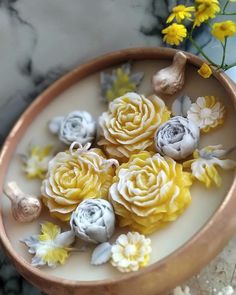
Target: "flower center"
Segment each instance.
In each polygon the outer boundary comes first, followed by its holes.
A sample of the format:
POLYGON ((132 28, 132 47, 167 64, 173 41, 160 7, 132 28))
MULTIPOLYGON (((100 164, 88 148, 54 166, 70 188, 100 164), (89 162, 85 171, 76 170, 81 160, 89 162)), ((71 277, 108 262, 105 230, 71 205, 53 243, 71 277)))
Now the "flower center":
POLYGON ((226 31, 228 29, 228 25, 226 24, 222 24, 220 28, 221 28, 222 31, 226 31))
POLYGON ((169 32, 170 37, 176 37, 177 33, 176 29, 174 28, 172 28, 169 32))
POLYGON ((135 255, 137 250, 135 245, 129 244, 125 247, 124 251, 125 255, 126 256, 130 257, 128 256, 133 256, 135 255))
POLYGON ((208 118, 211 114, 212 112, 210 108, 205 108, 201 110, 200 114, 201 118, 204 118, 202 119, 208 118))

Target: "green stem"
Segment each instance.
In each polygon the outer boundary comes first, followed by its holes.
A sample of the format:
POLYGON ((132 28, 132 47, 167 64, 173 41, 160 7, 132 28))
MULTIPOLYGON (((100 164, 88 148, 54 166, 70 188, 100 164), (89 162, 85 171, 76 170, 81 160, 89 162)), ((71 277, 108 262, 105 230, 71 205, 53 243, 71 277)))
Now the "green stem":
POLYGON ((227 7, 230 1, 231 0, 227 0, 224 6, 223 5, 223 9, 222 13, 224 14, 227 7))
POLYGON ((221 65, 221 68, 225 67, 224 66, 226 56, 226 52, 227 42, 228 38, 226 36, 224 44, 222 45, 223 47, 223 53, 221 65))
POLYGON ((220 15, 224 16, 225 14, 225 16, 230 15, 236 15, 236 12, 228 13, 220 13, 222 12, 218 13, 218 15, 220 15))
POLYGON ((201 48, 193 39, 190 35, 189 37, 188 37, 193 46, 197 49, 202 56, 212 65, 218 67, 220 66, 218 65, 211 60, 201 48))
POLYGON ((225 71, 231 68, 236 66, 236 62, 234 63, 233 63, 229 65, 223 67, 224 72, 225 71))
POLYGON ((191 30, 189 33, 189 38, 192 38, 192 34, 194 30, 194 25, 193 27, 192 25, 191 30))
POLYGON ((211 29, 212 29, 212 27, 209 21, 208 20, 205 22, 207 26, 211 29))

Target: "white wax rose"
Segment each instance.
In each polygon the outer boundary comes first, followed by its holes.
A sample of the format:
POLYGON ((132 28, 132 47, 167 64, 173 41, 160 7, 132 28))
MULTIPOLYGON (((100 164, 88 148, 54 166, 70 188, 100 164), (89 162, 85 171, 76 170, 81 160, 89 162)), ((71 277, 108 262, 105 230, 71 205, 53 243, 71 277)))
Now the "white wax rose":
POLYGON ((103 199, 87 199, 82 202, 76 209, 72 214, 70 222, 71 227, 74 231, 77 236, 83 240, 94 243, 102 243, 108 241, 111 237, 114 231, 115 227, 115 216, 112 205, 107 201, 103 199))
POLYGON ((73 111, 68 114, 64 117, 56 117, 52 119, 49 123, 49 128, 52 133, 56 133, 61 141, 69 145, 73 142, 78 142, 83 145, 90 142, 94 141, 96 134, 96 123, 92 116, 88 112, 84 111, 73 111))
POLYGON ((186 118, 179 116, 177 116, 172 118, 160 126, 155 136, 155 143, 157 151, 163 155, 166 155, 176 160, 184 159, 188 156, 193 153, 197 146, 199 141, 200 134, 199 127, 192 121, 186 118))

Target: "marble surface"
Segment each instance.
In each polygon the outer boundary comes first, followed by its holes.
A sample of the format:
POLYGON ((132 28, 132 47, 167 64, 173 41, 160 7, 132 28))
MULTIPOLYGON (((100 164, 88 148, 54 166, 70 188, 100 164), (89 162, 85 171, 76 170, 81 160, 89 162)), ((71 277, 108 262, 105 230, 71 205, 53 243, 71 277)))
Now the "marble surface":
MULTIPOLYGON (((119 49, 140 46, 163 46, 160 35, 171 7, 177 3, 191 3, 192 0, 104 0, 97 1, 90 0, 0 0, 0 54, 1 58, 0 77, 0 145, 15 121, 22 112, 34 99, 44 89, 59 77, 80 63, 100 54, 119 49)), ((220 255, 207 267, 199 274, 186 283, 191 287, 192 294, 215 294, 225 285, 231 284, 236 285, 234 274, 236 259, 236 238, 234 238, 220 255)), ((0 291, 3 295, 23 294, 32 295, 40 294, 39 290, 34 289, 20 277, 1 251, 0 256, 0 291)), ((196 32, 195 37, 207 51, 217 59, 221 49, 211 37, 206 27, 196 32)), ((232 38, 229 44, 229 53, 227 57, 228 62, 232 62, 235 55, 236 38, 232 38)), ((189 43, 184 43, 182 49, 194 52, 189 43)), ((228 74, 236 81, 236 70, 232 69, 228 74)))

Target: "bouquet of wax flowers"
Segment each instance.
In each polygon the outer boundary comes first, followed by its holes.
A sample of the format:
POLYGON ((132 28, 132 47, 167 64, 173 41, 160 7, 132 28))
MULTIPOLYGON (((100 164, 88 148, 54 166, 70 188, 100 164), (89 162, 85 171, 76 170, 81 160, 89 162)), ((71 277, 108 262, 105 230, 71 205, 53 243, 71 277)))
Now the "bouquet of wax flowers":
MULTIPOLYGON (((183 86, 186 57, 182 52, 177 52, 171 66, 161 70, 152 78, 153 94, 148 96, 138 93, 138 87, 145 73, 132 73, 130 62, 109 73, 101 73, 101 93, 104 101, 108 103, 106 111, 101 114, 97 120, 86 110, 73 110, 69 113, 54 117, 48 123, 48 128, 52 135, 64 144, 65 149, 55 152, 57 148, 50 144, 44 146, 32 145, 25 154, 20 156, 22 163, 22 171, 29 180, 37 178, 41 179, 41 195, 38 197, 24 193, 13 181, 5 186, 5 193, 11 199, 13 217, 19 222, 31 222, 39 216, 42 210, 46 210, 55 222, 43 221, 39 233, 22 239, 32 257, 32 265, 38 267, 46 265, 52 267, 66 263, 70 254, 79 251, 86 251, 87 243, 94 247, 90 263, 97 266, 108 262, 122 272, 136 271, 149 264, 151 253, 151 234, 162 228, 166 228, 183 214, 191 204, 192 199, 191 190, 192 184, 196 181, 208 188, 214 185, 221 186, 221 178, 219 169, 234 169, 236 163, 226 157, 234 150, 234 146, 226 149, 219 144, 198 148, 202 136, 223 125, 226 117, 226 109, 220 99, 212 95, 204 95, 194 100, 186 95, 178 96, 169 109, 162 98, 162 94, 173 94, 183 86), (116 235, 119 228, 124 229, 122 234, 116 235), (82 243, 82 247, 77 246, 76 240, 82 243), (66 230, 62 231, 61 224, 65 225, 66 230), (178 79, 172 74, 179 72, 178 79)), ((201 24, 200 12, 202 3, 197 1, 197 8, 187 8, 181 13, 182 6, 174 10, 167 22, 176 21, 175 26, 184 26, 178 23, 195 12, 194 27, 201 24)), ((214 2, 215 10, 218 6, 216 0, 214 2)), ((170 41, 167 30, 166 41, 170 41)))

